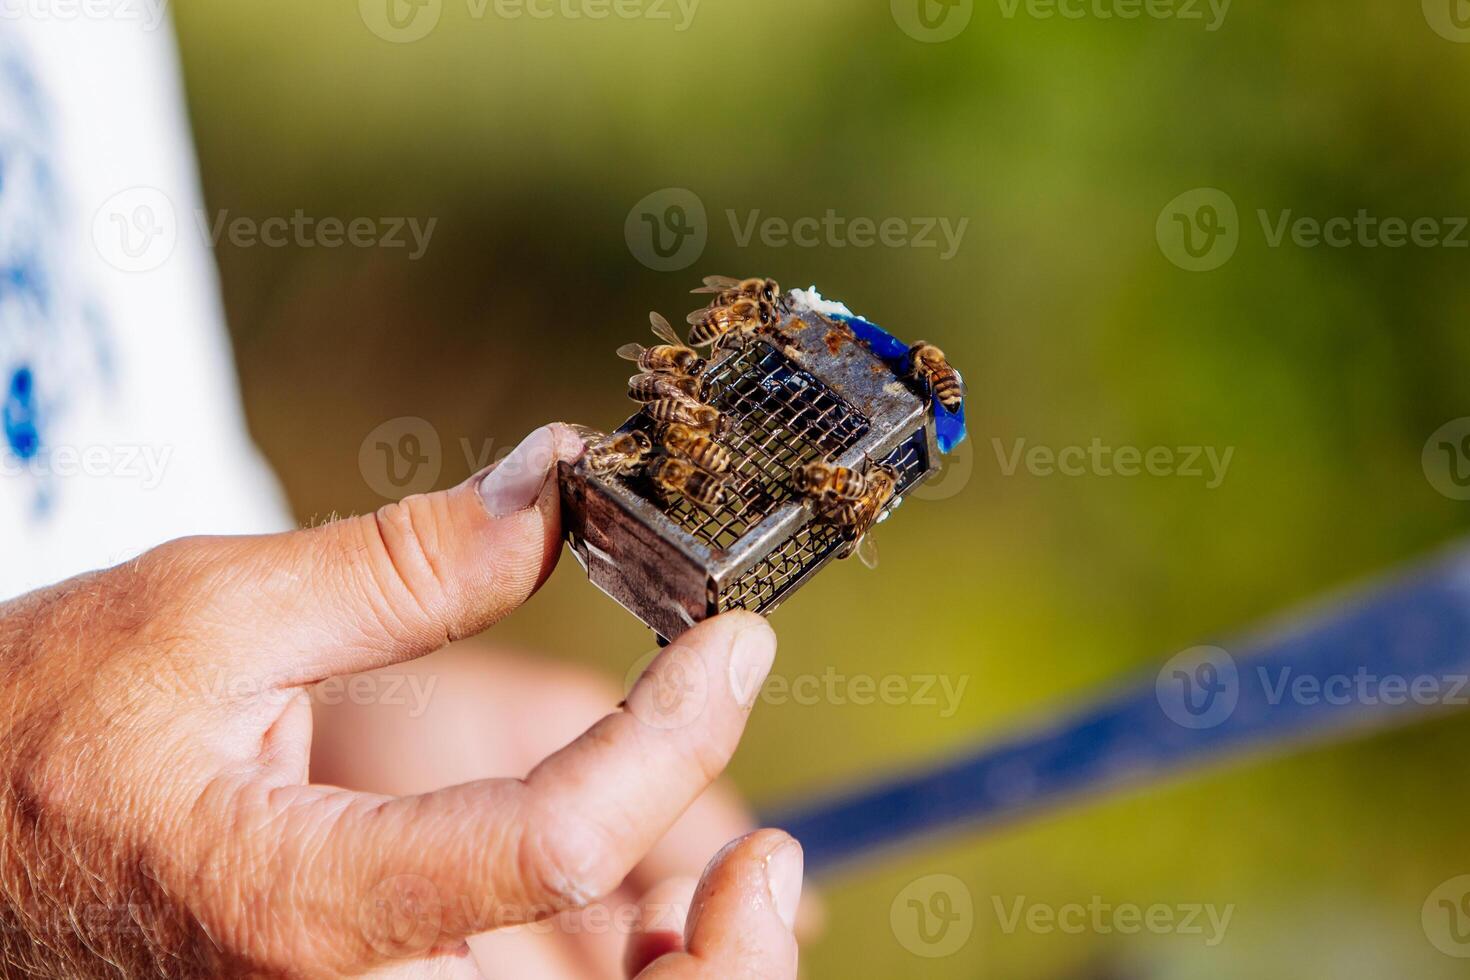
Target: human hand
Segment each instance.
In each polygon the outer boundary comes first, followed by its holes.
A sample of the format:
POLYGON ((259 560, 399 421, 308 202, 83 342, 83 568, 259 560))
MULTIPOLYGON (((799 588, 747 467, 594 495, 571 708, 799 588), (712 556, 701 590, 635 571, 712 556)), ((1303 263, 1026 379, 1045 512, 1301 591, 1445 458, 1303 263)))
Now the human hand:
MULTIPOLYGON (((774 654, 774 637, 760 618, 738 613, 704 623, 661 654, 619 709, 521 779, 483 780, 418 796, 392 797, 307 784, 312 725, 307 687, 329 677, 400 663, 487 628, 525 601, 548 576, 561 546, 554 462, 576 457, 581 443, 561 426, 539 430, 487 476, 441 494, 409 498, 374 514, 279 536, 174 541, 118 568, 74 579, 0 606, 0 954, 11 971, 42 976, 336 975, 391 970, 395 976, 474 975, 463 938, 486 928, 482 911, 493 908, 495 925, 544 918, 609 893, 728 762, 774 654), (705 678, 701 703, 679 726, 665 725, 670 675, 705 678), (383 910, 414 910, 411 930, 384 929, 383 910)), ((767 972, 727 956, 760 957, 766 951, 699 940, 729 895, 758 894, 755 852, 738 848, 713 868, 691 921, 689 954, 655 962, 654 970, 691 969, 722 955, 719 976, 767 972)))
MULTIPOLYGON (((625 688, 595 671, 503 647, 484 638, 459 644, 419 660, 328 683, 314 691, 315 725, 311 770, 316 781, 388 795, 415 795, 492 776, 524 776, 549 754, 572 741, 626 696, 625 688)), ((586 907, 529 927, 504 929, 472 937, 469 942, 482 972, 491 980, 623 980, 630 933, 642 918, 654 914, 644 896, 682 894, 685 905, 697 879, 724 845, 755 830, 752 814, 733 787, 720 780, 705 791, 645 855, 615 892, 586 907)), ((821 904, 804 888, 797 920, 797 937, 804 946, 821 930, 821 904)), ((665 919, 680 919, 679 907, 659 898, 665 919)))

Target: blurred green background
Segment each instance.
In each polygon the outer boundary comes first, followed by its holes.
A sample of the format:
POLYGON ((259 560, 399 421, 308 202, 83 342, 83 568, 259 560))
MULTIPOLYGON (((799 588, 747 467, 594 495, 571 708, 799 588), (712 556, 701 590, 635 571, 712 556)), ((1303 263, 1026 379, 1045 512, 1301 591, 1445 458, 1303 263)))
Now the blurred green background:
MULTIPOLYGON (((731 771, 750 798, 768 803, 903 767, 1049 714, 1123 675, 1454 538, 1470 524, 1467 507, 1434 491, 1420 462, 1424 442, 1444 421, 1470 414, 1467 252, 1444 248, 1271 247, 1255 215, 1446 217, 1470 213, 1469 47, 1436 34, 1419 4, 1356 0, 1239 0, 1214 32, 1202 20, 1039 17, 980 2, 967 29, 947 43, 922 43, 900 29, 886 2, 704 0, 686 32, 658 19, 509 19, 449 0, 434 31, 410 44, 375 36, 354 2, 178 3, 175 9, 209 207, 236 215, 438 218, 423 259, 386 249, 217 248, 252 429, 304 520, 381 505, 358 466, 359 446, 376 425, 402 415, 429 419, 444 441, 443 487, 472 472, 462 446, 501 453, 540 421, 562 417, 610 429, 629 413, 614 347, 644 336, 648 308, 681 315, 701 274, 770 274, 789 286, 813 283, 903 336, 937 341, 965 373, 971 392, 970 477, 950 499, 913 502, 879 533, 884 563, 875 574, 849 562, 825 574, 778 614, 779 674, 943 674, 969 683, 953 717, 929 705, 763 704, 731 771), (970 219, 959 254, 944 262, 935 249, 740 246, 725 215, 822 216, 970 219), (1018 440, 1058 448, 1097 438, 1110 445, 1234 447, 1226 480, 1006 474, 998 456, 1018 440), (1197 186, 1224 189, 1241 212, 1239 251, 1214 272, 1185 272, 1163 254, 1154 225, 1169 201, 1197 186), (637 201, 667 186, 694 190, 710 213, 708 250, 689 270, 647 269, 625 241, 624 220, 637 201)), ((828 882, 829 932, 804 955, 809 975, 1032 978, 1453 977, 1463 969, 1426 942, 1419 908, 1436 884, 1470 870, 1469 717, 1452 717, 1391 735, 1220 771, 1074 807, 999 833, 907 850, 828 882), (1225 942, 1208 949, 1199 937, 1005 931, 992 904, 1207 903, 1236 906, 1225 942), (975 935, 949 958, 917 959, 889 928, 890 904, 911 880, 941 871, 961 877, 975 896, 975 935)), ((621 675, 649 648, 649 635, 566 562, 546 589, 496 637, 621 675)))

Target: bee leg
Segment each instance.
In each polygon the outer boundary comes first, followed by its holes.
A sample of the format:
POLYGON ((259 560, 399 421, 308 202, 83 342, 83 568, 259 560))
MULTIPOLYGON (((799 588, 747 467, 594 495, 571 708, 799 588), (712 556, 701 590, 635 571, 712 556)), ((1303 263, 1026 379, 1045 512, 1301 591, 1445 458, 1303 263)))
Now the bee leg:
POLYGON ((800 353, 800 348, 796 341, 797 337, 779 324, 765 329, 761 332, 772 339, 785 356, 792 357, 800 353))

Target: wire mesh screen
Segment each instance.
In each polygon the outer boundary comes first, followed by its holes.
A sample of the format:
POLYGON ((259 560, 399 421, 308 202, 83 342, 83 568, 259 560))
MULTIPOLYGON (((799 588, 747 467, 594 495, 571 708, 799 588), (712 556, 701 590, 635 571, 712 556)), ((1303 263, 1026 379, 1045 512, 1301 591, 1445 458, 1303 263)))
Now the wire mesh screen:
POLYGON ((722 591, 718 599, 718 609, 722 612, 738 608, 759 612, 780 598, 807 570, 819 563, 843 544, 840 533, 830 525, 813 522, 802 527, 798 532, 722 591))
MULTIPOLYGON (((809 571, 845 545, 839 531, 834 526, 813 521, 805 525, 794 535, 723 590, 717 600, 720 612, 738 608, 762 612, 778 600, 809 571)), ((882 462, 895 468, 899 472, 898 495, 905 493, 924 477, 928 468, 927 433, 921 429, 908 438, 882 462)))
POLYGON ((787 358, 765 343, 755 343, 713 365, 707 372, 708 402, 731 420, 732 430, 718 439, 734 456, 723 506, 706 512, 680 496, 666 503, 647 486, 638 489, 689 532, 716 549, 727 550, 783 502, 796 496, 791 471, 813 460, 835 457, 857 443, 869 430, 869 421, 816 377, 792 364, 787 358))
POLYGON ((927 436, 924 430, 916 432, 881 462, 894 468, 898 473, 897 494, 901 496, 906 493, 927 474, 929 465, 927 436))

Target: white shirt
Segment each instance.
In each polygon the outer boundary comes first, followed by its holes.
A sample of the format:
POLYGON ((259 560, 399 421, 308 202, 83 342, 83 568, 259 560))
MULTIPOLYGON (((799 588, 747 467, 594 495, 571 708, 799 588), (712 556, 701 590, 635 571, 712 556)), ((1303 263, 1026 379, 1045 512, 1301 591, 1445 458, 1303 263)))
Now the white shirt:
POLYGON ((116 0, 114 17, 88 19, 67 5, 0 6, 0 599, 127 559, 167 539, 193 533, 240 533, 283 528, 289 522, 278 487, 246 434, 217 288, 216 269, 196 218, 202 207, 168 24, 155 23, 148 4, 116 0))

